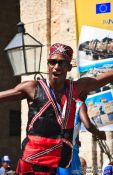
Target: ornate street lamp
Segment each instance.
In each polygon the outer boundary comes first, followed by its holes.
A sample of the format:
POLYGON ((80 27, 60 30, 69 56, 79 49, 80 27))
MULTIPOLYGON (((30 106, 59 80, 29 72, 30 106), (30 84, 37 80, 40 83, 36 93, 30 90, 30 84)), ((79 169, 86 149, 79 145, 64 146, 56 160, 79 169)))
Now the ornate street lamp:
POLYGON ((42 48, 43 45, 33 37, 30 34, 26 33, 25 32, 24 24, 21 22, 20 22, 16 25, 18 25, 18 32, 14 37, 9 43, 4 50, 6 51, 9 59, 15 76, 22 75, 28 75, 33 74, 40 73, 40 66, 41 62, 42 48))

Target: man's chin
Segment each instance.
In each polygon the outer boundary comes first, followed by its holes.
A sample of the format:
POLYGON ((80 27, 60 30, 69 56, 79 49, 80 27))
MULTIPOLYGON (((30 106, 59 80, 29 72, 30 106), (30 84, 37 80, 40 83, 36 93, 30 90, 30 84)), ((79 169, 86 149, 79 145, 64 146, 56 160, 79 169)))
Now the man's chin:
POLYGON ((63 83, 63 78, 60 76, 58 76, 52 75, 50 79, 50 81, 51 81, 58 84, 59 83, 63 83))
POLYGON ((53 82, 54 80, 57 84, 57 82, 60 83, 62 82, 62 80, 60 76, 53 76, 53 82))

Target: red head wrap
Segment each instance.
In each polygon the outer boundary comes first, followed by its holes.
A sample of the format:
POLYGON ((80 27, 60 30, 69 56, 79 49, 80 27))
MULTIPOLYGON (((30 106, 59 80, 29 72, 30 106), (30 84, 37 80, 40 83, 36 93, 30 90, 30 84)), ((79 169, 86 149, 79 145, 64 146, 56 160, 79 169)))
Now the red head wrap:
POLYGON ((70 62, 71 62, 73 54, 73 49, 69 46, 62 44, 58 43, 54 43, 56 44, 53 44, 50 48, 49 58, 47 59, 51 59, 51 57, 52 55, 57 54, 61 55, 67 60, 70 62))

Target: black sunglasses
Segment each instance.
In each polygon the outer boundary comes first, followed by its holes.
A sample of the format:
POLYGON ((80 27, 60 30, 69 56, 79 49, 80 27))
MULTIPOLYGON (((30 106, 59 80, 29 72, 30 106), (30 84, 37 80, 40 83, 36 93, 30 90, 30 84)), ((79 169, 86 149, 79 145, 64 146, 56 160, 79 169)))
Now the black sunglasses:
POLYGON ((62 67, 67 65, 68 63, 69 65, 69 61, 65 60, 59 60, 53 59, 49 59, 48 61, 48 65, 49 64, 53 66, 55 66, 57 63, 59 66, 63 66, 62 67))

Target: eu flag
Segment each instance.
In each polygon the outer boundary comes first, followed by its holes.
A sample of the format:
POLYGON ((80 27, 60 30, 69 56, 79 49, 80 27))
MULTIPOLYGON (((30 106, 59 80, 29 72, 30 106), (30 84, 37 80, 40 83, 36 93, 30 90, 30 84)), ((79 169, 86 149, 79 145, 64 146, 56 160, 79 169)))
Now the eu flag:
POLYGON ((103 3, 99 4, 96 4, 96 14, 109 13, 111 12, 111 3, 103 3))

